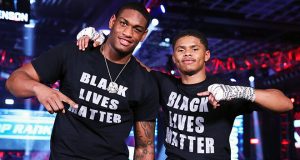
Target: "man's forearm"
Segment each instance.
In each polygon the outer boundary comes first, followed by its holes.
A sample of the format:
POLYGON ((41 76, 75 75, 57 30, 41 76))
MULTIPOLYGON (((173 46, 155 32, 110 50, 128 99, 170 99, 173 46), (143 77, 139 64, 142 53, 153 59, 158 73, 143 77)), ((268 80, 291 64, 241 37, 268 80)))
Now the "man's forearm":
POLYGON ((256 95, 255 102, 255 103, 259 104, 262 107, 268 109, 272 111, 278 112, 282 112, 290 110, 293 108, 293 105, 290 99, 287 97, 280 91, 276 89, 268 89, 262 90, 259 89, 255 90, 256 95))
POLYGON ((39 78, 31 63, 27 64, 26 64, 12 73, 6 82, 6 87, 14 96, 19 97, 28 97, 35 96, 35 92, 34 91, 36 87, 36 86, 43 85, 39 82, 39 78))
POLYGON ((38 84, 40 83, 36 81, 27 76, 26 73, 25 73, 21 71, 15 71, 6 82, 6 87, 14 96, 19 97, 25 97, 23 98, 35 96, 34 90, 38 84))
POLYGON ((135 126, 135 148, 134 159, 137 160, 154 160, 155 155, 154 144, 154 138, 155 122, 137 122, 135 126))

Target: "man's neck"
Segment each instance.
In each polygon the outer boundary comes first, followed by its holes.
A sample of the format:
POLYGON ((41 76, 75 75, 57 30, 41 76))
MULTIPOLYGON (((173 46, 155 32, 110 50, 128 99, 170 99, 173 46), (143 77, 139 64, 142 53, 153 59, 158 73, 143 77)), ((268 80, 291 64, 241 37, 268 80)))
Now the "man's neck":
POLYGON ((100 51, 101 51, 105 58, 112 62, 119 64, 123 64, 127 63, 130 58, 132 54, 128 54, 124 56, 120 56, 122 55, 116 51, 110 44, 106 42, 107 43, 105 43, 100 47, 100 51))
POLYGON ((194 75, 182 74, 181 72, 181 80, 183 84, 194 84, 199 83, 205 80, 206 78, 206 76, 205 69, 203 69, 197 73, 193 74, 194 75))

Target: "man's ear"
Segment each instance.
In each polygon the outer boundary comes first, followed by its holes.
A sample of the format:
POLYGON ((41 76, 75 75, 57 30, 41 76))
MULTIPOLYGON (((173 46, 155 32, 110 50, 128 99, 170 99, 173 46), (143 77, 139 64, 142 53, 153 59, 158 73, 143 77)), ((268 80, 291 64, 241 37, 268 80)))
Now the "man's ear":
POLYGON ((206 50, 208 51, 205 51, 205 62, 207 62, 210 58, 210 50, 206 50))
POLYGON ((114 24, 116 20, 116 16, 114 15, 110 18, 109 23, 109 29, 112 29, 112 27, 114 24))

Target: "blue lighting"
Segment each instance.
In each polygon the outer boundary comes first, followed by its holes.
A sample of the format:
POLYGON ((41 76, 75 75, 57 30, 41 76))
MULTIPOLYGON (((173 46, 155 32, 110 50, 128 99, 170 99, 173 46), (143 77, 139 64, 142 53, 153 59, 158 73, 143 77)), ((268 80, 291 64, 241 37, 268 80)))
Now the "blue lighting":
POLYGON ((234 122, 230 136, 229 141, 230 141, 231 153, 231 160, 238 160, 240 155, 241 157, 243 154, 243 136, 244 132, 243 127, 243 115, 240 115, 235 118, 234 122))

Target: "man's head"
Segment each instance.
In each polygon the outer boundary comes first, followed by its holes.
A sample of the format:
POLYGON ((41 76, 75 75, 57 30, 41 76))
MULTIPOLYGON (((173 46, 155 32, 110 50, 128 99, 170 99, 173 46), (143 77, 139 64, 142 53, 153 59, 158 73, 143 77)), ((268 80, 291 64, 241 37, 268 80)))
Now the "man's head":
POLYGON ((147 33, 147 28, 149 24, 150 20, 150 15, 147 11, 143 4, 139 3, 129 3, 124 5, 111 17, 111 18, 109 22, 109 27, 111 30, 110 37, 109 35, 108 41, 113 49, 117 52, 121 54, 127 55, 133 52, 133 51, 139 42, 143 41, 147 33))
POLYGON ((205 36, 201 33, 195 30, 186 30, 181 32, 174 37, 172 42, 173 52, 173 61, 179 70, 181 74, 189 75, 193 75, 198 73, 202 73, 205 74, 205 62, 209 60, 210 56, 210 52, 208 49, 208 42, 205 36))

